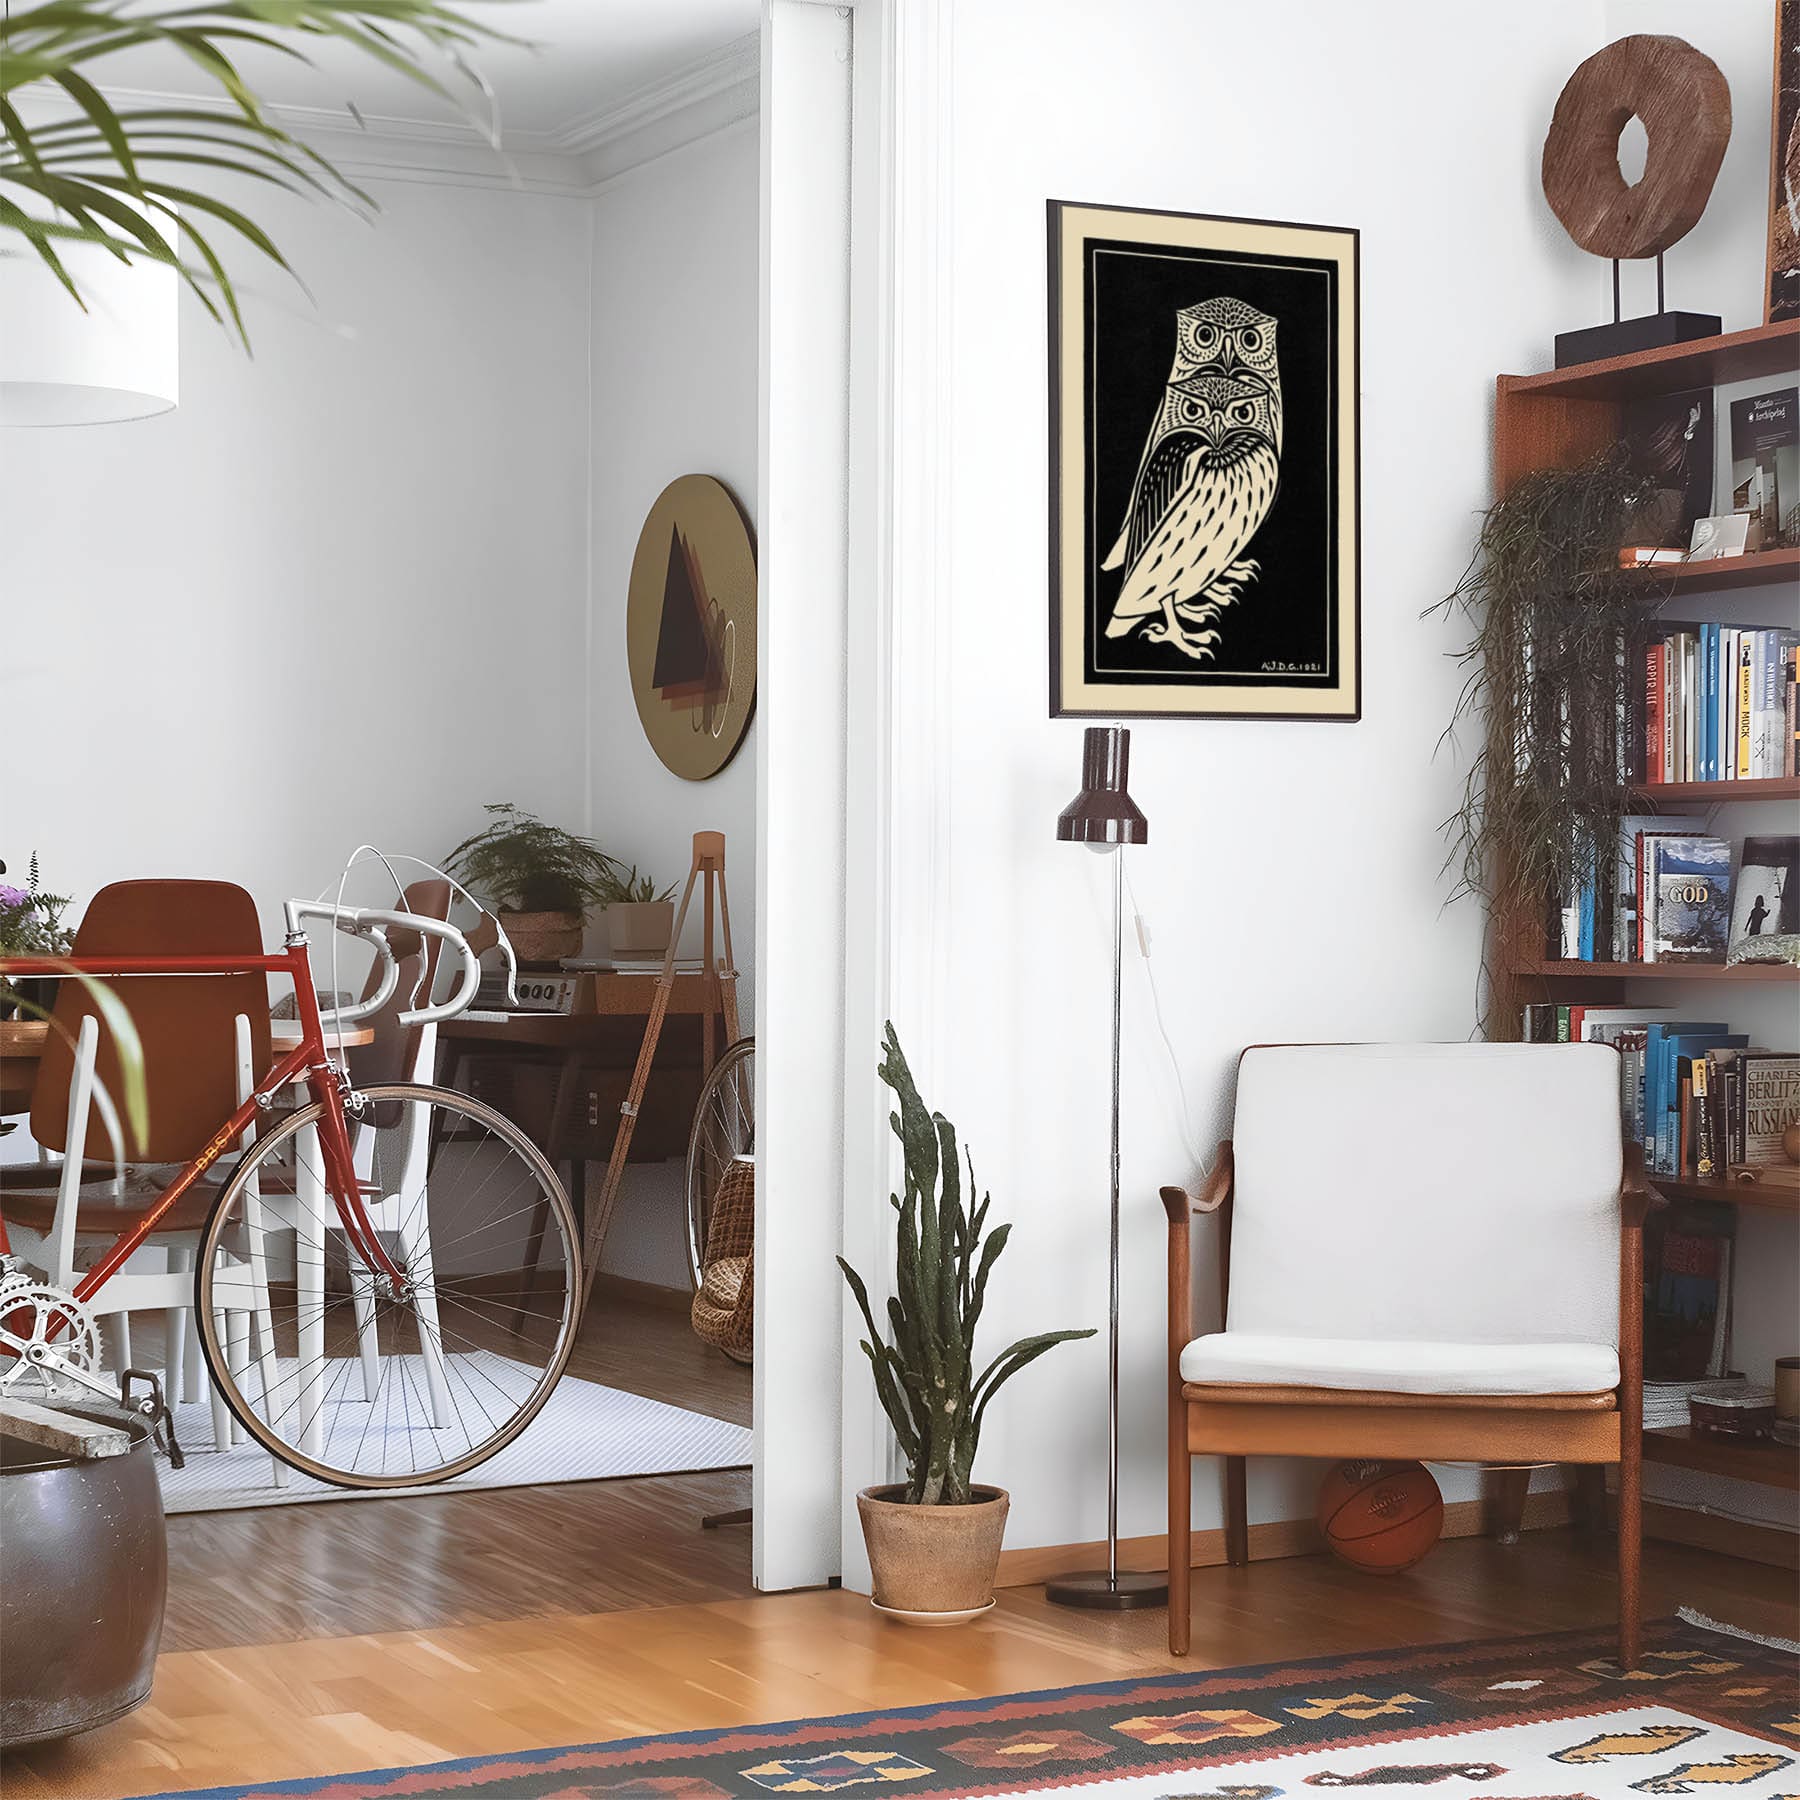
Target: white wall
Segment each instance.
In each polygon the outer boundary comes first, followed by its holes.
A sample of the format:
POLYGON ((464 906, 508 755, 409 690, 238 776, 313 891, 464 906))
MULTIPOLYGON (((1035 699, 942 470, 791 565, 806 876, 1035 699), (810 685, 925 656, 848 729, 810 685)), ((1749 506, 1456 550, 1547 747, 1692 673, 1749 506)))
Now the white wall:
MULTIPOLYGON (((1208 0, 1131 0, 1107 8, 1103 29, 1083 0, 959 0, 954 10, 950 415, 937 453, 950 459, 948 643, 951 911, 932 1003, 948 1023, 943 1056, 920 1072, 929 1099, 956 1119, 1015 1234, 989 1296, 989 1343, 1057 1325, 1104 1325, 1108 978, 1104 863, 1053 843, 1053 818, 1077 786, 1081 723, 1046 718, 1045 196, 1359 226, 1362 232, 1364 720, 1358 724, 1171 722, 1134 725, 1133 787, 1151 822, 1151 842, 1130 864, 1152 930, 1163 1008, 1194 1106, 1194 1134, 1209 1145, 1228 1128, 1233 1060, 1245 1043, 1283 1039, 1464 1038, 1476 1022, 1481 916, 1470 903, 1446 909, 1439 824, 1456 806, 1465 761, 1437 744, 1455 702, 1463 624, 1419 617, 1460 575, 1489 486, 1489 399, 1496 370, 1547 367, 1554 330, 1598 317, 1605 283, 1549 217, 1536 182, 1541 137, 1564 77, 1603 37, 1599 2, 1515 5, 1500 23, 1424 0, 1341 7, 1277 0, 1247 9, 1208 0)), ((1131 971, 1126 1020, 1124 1534, 1161 1530, 1163 1472, 1161 1182, 1194 1180, 1138 964, 1131 971)), ((1021 1377, 989 1416, 982 1470, 1014 1492, 1013 1545, 1088 1540, 1104 1529, 1104 1339, 1057 1350, 1021 1377)), ((1275 1465, 1253 1481, 1257 1517, 1309 1512, 1313 1481, 1275 1465)), ((1216 1483, 1201 1475, 1197 1523, 1217 1522, 1216 1483)), ((1211 1247, 1201 1230, 1199 1293, 1213 1293, 1211 1247)))
POLYGON ((255 196, 261 218, 313 289, 316 306, 276 272, 250 271, 251 361, 184 298, 180 407, 158 419, 92 428, 0 433, 8 766, 0 799, 0 855, 18 872, 35 846, 49 886, 85 898, 106 881, 130 875, 209 875, 242 882, 255 894, 272 939, 283 898, 320 889, 360 841, 439 858, 496 798, 579 822, 584 672, 570 649, 583 641, 586 553, 588 216, 579 199, 375 180, 382 213, 372 229, 344 212, 255 196), (325 751, 302 749, 309 725, 325 751))
MULTIPOLYGON (((754 520, 758 461, 759 151, 755 118, 614 178, 593 201, 592 334, 593 413, 590 643, 588 653, 589 825, 604 847, 668 883, 686 879, 696 829, 721 829, 727 836, 727 876, 744 1028, 752 1030, 756 884, 754 719, 734 760, 709 782, 688 783, 664 768, 642 732, 633 700, 625 651, 625 606, 631 565, 642 522, 662 488, 681 474, 704 473, 719 477, 754 520)), ((631 1168, 602 1266, 629 1277, 677 1286, 686 1282, 679 1164, 631 1168)), ((699 951, 699 908, 696 902, 686 948, 699 951)))

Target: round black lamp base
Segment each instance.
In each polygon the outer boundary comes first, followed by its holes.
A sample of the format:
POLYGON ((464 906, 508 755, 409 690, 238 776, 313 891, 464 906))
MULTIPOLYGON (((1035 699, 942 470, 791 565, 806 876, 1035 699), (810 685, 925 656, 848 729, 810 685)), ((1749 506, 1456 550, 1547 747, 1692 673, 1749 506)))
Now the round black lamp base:
POLYGON ((1123 1611, 1165 1606, 1168 1600, 1168 1577, 1162 1572, 1121 1571, 1113 1578, 1104 1570, 1078 1572, 1046 1582, 1046 1597, 1053 1603, 1082 1609, 1123 1611))

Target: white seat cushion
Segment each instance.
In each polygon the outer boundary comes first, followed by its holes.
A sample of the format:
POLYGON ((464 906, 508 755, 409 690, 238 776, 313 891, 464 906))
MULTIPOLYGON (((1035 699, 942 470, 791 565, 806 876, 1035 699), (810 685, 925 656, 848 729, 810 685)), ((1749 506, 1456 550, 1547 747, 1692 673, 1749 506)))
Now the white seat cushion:
POLYGON ((1299 1337, 1229 1331, 1196 1338, 1186 1346, 1179 1361, 1184 1382, 1288 1385, 1387 1392, 1453 1395, 1588 1394, 1614 1390, 1620 1381, 1619 1355, 1611 1345, 1585 1342, 1531 1342, 1487 1343, 1299 1337))

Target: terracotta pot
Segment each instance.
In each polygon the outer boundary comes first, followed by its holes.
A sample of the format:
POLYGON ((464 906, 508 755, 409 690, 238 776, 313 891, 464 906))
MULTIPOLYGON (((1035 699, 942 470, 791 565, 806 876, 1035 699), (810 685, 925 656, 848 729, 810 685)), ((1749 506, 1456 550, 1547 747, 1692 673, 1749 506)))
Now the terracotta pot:
POLYGON ((856 1498, 871 1565, 875 1604, 895 1613, 924 1615, 914 1622, 932 1623, 931 1614, 966 1617, 985 1608, 993 1597, 994 1580, 1009 1506, 1008 1493, 998 1488, 975 1486, 972 1504, 940 1506, 910 1505, 901 1499, 906 1489, 898 1485, 861 1489, 856 1498))
POLYGON ((517 912, 501 909, 498 920, 512 943, 515 955, 523 967, 555 967, 563 958, 578 956, 582 946, 584 921, 582 913, 574 911, 517 912))
POLYGON ((674 903, 670 901, 613 903, 605 909, 604 920, 610 951, 616 957, 644 958, 666 954, 674 924, 674 903))

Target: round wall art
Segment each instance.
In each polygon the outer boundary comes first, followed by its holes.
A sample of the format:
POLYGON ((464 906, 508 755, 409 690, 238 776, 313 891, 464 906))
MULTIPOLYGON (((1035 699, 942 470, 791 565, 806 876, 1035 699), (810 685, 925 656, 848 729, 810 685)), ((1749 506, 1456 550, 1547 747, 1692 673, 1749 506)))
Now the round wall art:
POLYGON ((747 521, 730 491, 712 476, 686 475, 669 484, 652 507, 639 537, 629 584, 626 627, 630 679, 643 731, 662 762, 675 774, 696 782, 713 776, 729 762, 742 741, 754 706, 757 626, 755 553, 747 521))

